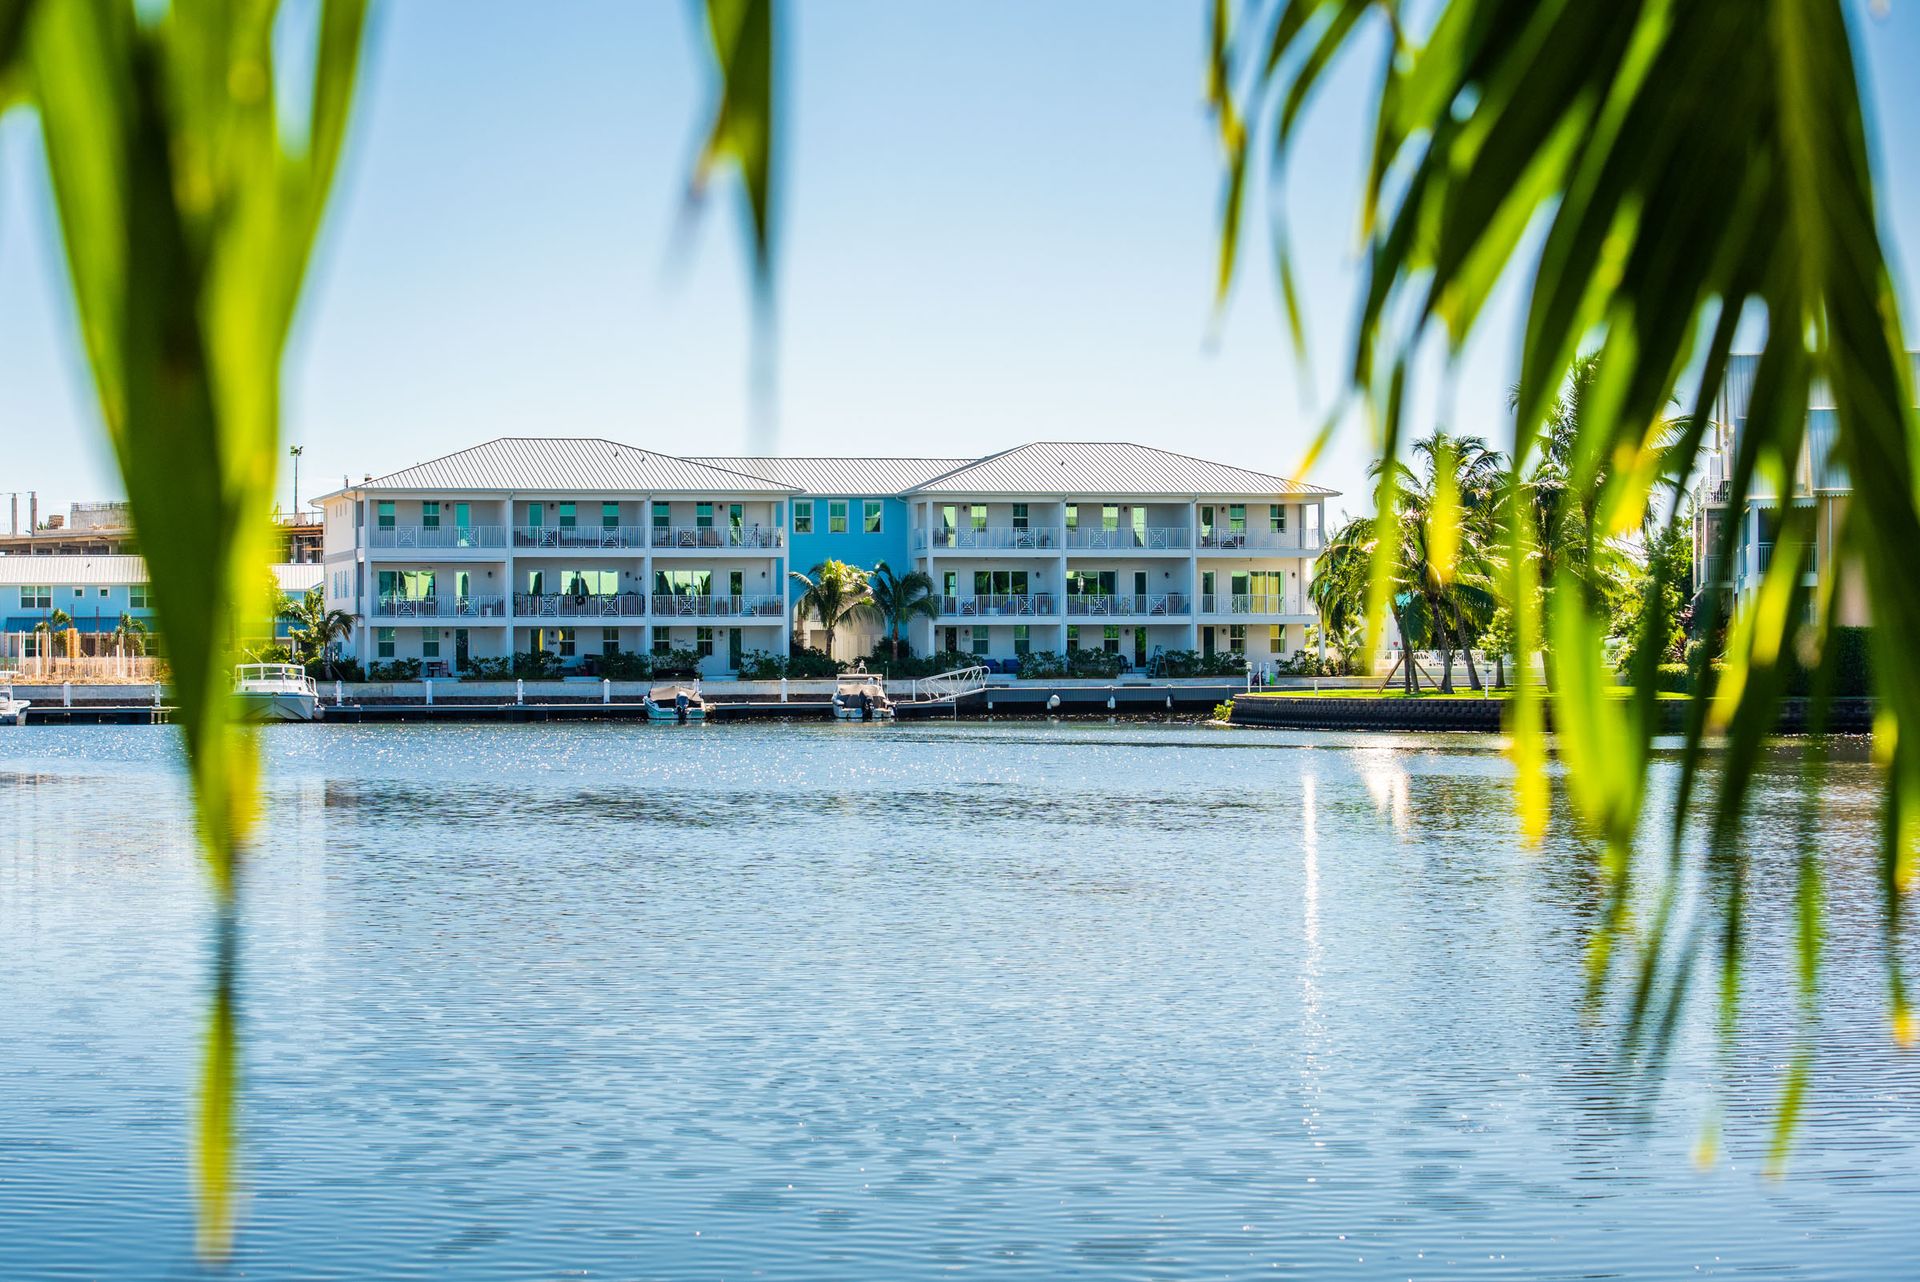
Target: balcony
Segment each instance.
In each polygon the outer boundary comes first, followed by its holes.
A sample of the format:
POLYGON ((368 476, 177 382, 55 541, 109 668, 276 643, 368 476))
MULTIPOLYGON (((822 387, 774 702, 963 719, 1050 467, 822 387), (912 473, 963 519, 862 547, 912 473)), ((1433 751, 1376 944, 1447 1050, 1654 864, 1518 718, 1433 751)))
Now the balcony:
POLYGON ((731 596, 656 594, 652 598, 652 615, 656 618, 741 618, 783 620, 786 614, 786 602, 776 595, 731 596))
POLYGON ((416 598, 388 595, 378 596, 374 603, 373 617, 377 619, 409 620, 414 619, 486 619, 505 620, 505 601, 501 595, 471 595, 461 596, 449 594, 416 598))
POLYGON ((1186 551, 1192 544, 1191 532, 1186 527, 1127 527, 1111 529, 1071 529, 1064 532, 1068 550, 1129 552, 1140 551, 1186 551))
POLYGON ((938 550, 1013 551, 1056 551, 1062 544, 1062 531, 1056 527, 1034 526, 1016 527, 981 527, 921 529, 914 531, 914 547, 917 552, 931 548, 938 550))
POLYGON ((505 549, 507 543, 506 527, 497 525, 465 526, 435 525, 375 526, 369 533, 369 546, 374 549, 423 550, 442 551, 455 550, 505 549))
POLYGON ((785 529, 777 526, 745 525, 738 527, 685 527, 655 526, 650 530, 650 546, 657 550, 723 551, 732 550, 777 550, 785 546, 785 529))
POLYGON ((1228 530, 1215 529, 1201 531, 1198 542, 1200 550, 1231 552, 1317 553, 1324 547, 1317 533, 1305 531, 1277 532, 1266 530, 1228 530))
POLYGON ((640 549, 647 546, 646 526, 517 526, 513 531, 513 545, 516 549, 539 550, 609 550, 640 549))
POLYGON ((514 596, 514 615, 523 618, 642 617, 646 614, 646 598, 640 593, 574 594, 543 593, 539 594, 519 593, 514 596))
MULTIPOLYGON (((1768 542, 1754 545, 1754 566, 1752 577, 1764 576, 1768 571, 1772 561, 1775 544, 1768 542)), ((1817 572, 1816 547, 1811 543, 1801 546, 1801 576, 1814 576, 1817 572)))
POLYGON ((1057 613, 1055 597, 1050 593, 1034 594, 979 594, 969 597, 945 596, 939 598, 941 615, 945 617, 988 618, 1053 617, 1057 613))
POLYGON ((1076 594, 1065 597, 1065 613, 1069 618, 1080 617, 1100 618, 1109 617, 1148 617, 1187 616, 1191 607, 1191 599, 1183 593, 1115 594, 1076 594))
POLYGON ((1207 615, 1294 616, 1314 613, 1311 605, 1300 593, 1290 594, 1202 594, 1200 598, 1200 614, 1207 615))

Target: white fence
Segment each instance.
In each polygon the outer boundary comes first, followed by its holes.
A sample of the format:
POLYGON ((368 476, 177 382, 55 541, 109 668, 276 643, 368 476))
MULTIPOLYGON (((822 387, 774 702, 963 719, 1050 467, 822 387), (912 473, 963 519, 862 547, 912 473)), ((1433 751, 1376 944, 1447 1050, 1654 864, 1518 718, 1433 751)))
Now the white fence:
POLYGON ((147 682, 161 679, 165 669, 161 661, 115 640, 110 633, 54 632, 0 632, 0 669, 20 672, 22 681, 98 683, 107 682, 147 682))

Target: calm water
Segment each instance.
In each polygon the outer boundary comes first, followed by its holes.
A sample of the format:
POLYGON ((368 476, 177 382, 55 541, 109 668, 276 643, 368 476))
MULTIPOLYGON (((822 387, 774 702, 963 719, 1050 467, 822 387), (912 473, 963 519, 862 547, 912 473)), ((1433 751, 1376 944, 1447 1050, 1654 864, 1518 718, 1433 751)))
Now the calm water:
MULTIPOLYGON (((1614 1017, 1581 1018, 1578 963, 1597 897, 1588 857, 1570 836, 1530 853, 1515 841, 1503 760, 1486 741, 1305 737, 1161 725, 1026 726, 277 728, 268 734, 270 824, 245 889, 246 1209, 231 1276, 254 1279, 445 1278, 1595 1278, 1911 1276, 1920 1246, 1920 1056, 1893 1051, 1883 1032, 1867 769, 1840 767, 1813 822, 1785 765, 1763 776, 1751 842, 1756 928, 1782 930, 1794 833, 1811 826, 1828 853, 1831 934, 1819 1077, 1788 1178, 1760 1173, 1792 1021, 1777 947, 1755 951, 1745 1040, 1725 1061, 1701 1018, 1687 1024, 1658 1093, 1621 1068, 1614 1017), (1726 1112, 1727 1151, 1710 1170, 1689 1156, 1716 1099, 1726 1112)), ((0 733, 0 1278, 195 1277, 183 1147, 207 964, 207 902, 167 731, 45 728, 0 733)))

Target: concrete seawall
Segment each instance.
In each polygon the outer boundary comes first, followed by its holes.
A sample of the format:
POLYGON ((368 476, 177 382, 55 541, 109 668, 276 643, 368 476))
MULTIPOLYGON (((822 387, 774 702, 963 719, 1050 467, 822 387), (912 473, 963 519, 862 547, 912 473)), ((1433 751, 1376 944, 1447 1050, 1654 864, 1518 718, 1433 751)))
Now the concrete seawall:
MULTIPOLYGON (((1296 729, 1499 733, 1507 701, 1473 698, 1313 698, 1309 696, 1266 697, 1242 695, 1233 699, 1230 723, 1236 725, 1296 729)), ((1872 729, 1874 703, 1868 699, 1835 699, 1829 709, 1825 726, 1830 733, 1865 734, 1872 729)), ((1777 734, 1807 733, 1809 700, 1795 699, 1783 702, 1775 730, 1777 734)), ((1684 734, 1690 705, 1680 700, 1662 700, 1657 706, 1661 717, 1660 734, 1684 734)), ((1546 708, 1548 729, 1552 729, 1551 703, 1546 708)))

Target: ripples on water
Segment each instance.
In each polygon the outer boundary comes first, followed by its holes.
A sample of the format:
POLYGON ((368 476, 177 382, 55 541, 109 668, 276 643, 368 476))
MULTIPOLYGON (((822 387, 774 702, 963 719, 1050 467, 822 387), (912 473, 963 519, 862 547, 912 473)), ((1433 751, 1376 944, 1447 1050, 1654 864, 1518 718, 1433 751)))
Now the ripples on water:
MULTIPOLYGON (((1308 737, 1148 726, 920 726, 890 727, 278 727, 268 734, 270 824, 245 884, 245 1180, 249 1193, 231 1275, 253 1278, 923 1278, 960 1271, 1008 1278, 1909 1277, 1920 1241, 1920 1070, 1887 1044, 1878 956, 1871 780, 1862 766, 1838 768, 1817 830, 1828 855, 1830 935, 1819 1074, 1788 1179, 1758 1174, 1793 1025, 1781 947, 1755 948, 1745 1041, 1722 1069, 1703 1019, 1688 1022, 1658 1095, 1621 1068, 1616 1021, 1580 1019, 1580 959, 1598 897, 1590 863, 1570 836, 1530 853, 1516 843, 1503 759, 1483 740, 1308 737), (1718 1076, 1729 1153, 1709 1172, 1689 1159, 1718 1076)), ((0 1277, 193 1277, 184 1144, 206 966, 207 899, 166 731, 40 728, 0 740, 0 1277)), ((1783 932, 1802 794, 1781 765, 1761 780, 1751 840, 1757 933, 1783 932)))

